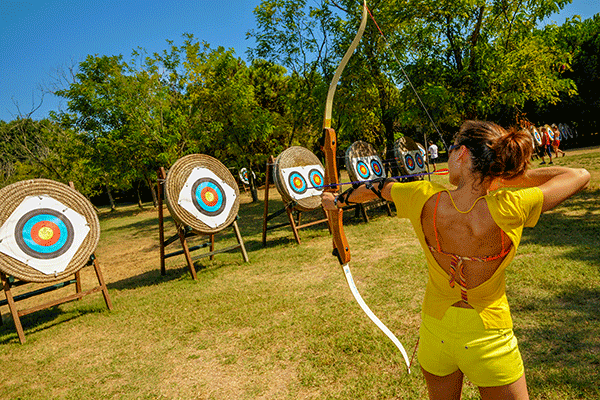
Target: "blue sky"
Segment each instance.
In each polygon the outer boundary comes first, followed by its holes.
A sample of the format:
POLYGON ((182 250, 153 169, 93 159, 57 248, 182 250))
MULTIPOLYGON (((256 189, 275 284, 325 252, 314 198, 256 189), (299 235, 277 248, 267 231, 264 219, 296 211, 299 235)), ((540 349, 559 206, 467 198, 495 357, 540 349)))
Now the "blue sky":
MULTIPOLYGON (((261 0, 98 0, 94 1, 78 0, 19 1, 13 0, 0 0, 0 120, 9 121, 14 119, 20 114, 29 114, 42 98, 42 88, 50 86, 58 75, 59 70, 75 66, 89 54, 108 55, 123 55, 127 61, 133 49, 141 47, 151 53, 167 48, 167 38, 181 45, 183 33, 192 33, 197 39, 206 41, 214 48, 221 46, 234 49, 237 55, 245 59, 245 50, 255 44, 252 40, 246 40, 246 32, 255 28, 253 11, 261 0)), ((600 12, 600 0, 574 0, 561 13, 552 16, 546 21, 562 24, 567 17, 579 14, 584 20, 600 12)), ((46 93, 41 107, 31 115, 35 120, 46 117, 49 111, 66 107, 66 102, 46 93)))

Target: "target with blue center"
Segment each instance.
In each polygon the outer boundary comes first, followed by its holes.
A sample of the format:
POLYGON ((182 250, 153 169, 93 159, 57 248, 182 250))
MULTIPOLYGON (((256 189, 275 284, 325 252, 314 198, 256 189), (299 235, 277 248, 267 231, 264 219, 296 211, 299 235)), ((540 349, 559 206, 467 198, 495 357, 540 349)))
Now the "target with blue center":
POLYGON ((541 145, 542 143, 541 135, 540 134, 537 130, 538 129, 533 128, 533 135, 535 140, 538 145, 541 145))

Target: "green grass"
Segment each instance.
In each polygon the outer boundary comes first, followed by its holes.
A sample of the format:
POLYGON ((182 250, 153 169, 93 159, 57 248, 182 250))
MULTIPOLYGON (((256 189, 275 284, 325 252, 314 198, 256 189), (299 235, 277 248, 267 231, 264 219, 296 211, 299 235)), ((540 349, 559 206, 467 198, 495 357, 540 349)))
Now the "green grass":
MULTIPOLYGON (((239 223, 251 261, 245 264, 239 252, 216 255, 212 262, 205 258, 196 262, 198 280, 192 280, 181 255, 168 260, 166 276, 160 276, 157 211, 148 206, 143 212, 130 205, 115 213, 101 212, 102 235, 97 255, 109 287, 115 311, 108 312, 99 293, 78 301, 22 317, 27 343, 20 345, 7 308, 2 306, 4 325, 0 326, 0 399, 417 399, 426 398, 426 388, 417 362, 407 375, 400 352, 357 307, 337 262, 331 255, 331 238, 324 224, 299 231, 303 243, 297 246, 289 229, 269 231, 267 247, 261 247, 263 201, 252 204, 243 195, 239 223)), ((532 399, 599 399, 600 363, 600 152, 570 152, 555 163, 573 166, 584 165, 593 173, 592 187, 542 217, 536 229, 526 229, 517 257, 507 272, 508 293, 532 399)), ((372 221, 366 225, 347 212, 345 226, 352 253, 351 267, 358 288, 368 304, 412 354, 417 339, 420 307, 427 277, 424 259, 408 221, 391 218, 382 209, 368 211, 372 221)), ((217 249, 236 243, 232 229, 226 229, 217 236, 217 249)), ((466 381, 463 399, 478 399, 478 390, 466 381)), ((84 288, 93 285, 93 271, 83 268, 84 288)), ((271 190, 271 212, 282 206, 277 193, 271 190)), ((50 298, 75 290, 71 287, 44 296, 50 298)), ((22 302, 32 305, 42 301, 42 296, 22 302)), ((433 176, 434 181, 447 182, 447 176, 433 176)), ((167 233, 173 234, 173 224, 167 220, 167 233)), ((168 250, 179 249, 175 243, 168 250)))

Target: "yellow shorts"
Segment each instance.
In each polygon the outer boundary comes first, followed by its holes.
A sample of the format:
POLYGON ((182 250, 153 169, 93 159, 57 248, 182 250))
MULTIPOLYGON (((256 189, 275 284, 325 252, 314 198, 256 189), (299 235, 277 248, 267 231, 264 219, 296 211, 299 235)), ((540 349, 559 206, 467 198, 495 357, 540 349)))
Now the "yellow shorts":
POLYGON ((473 309, 449 307, 441 321, 422 312, 422 320, 418 353, 419 362, 422 368, 432 374, 439 376, 446 376, 460 369, 473 384, 482 387, 502 386, 515 382, 524 374, 524 367, 515 336, 512 329, 485 329, 482 321, 477 312, 473 309))

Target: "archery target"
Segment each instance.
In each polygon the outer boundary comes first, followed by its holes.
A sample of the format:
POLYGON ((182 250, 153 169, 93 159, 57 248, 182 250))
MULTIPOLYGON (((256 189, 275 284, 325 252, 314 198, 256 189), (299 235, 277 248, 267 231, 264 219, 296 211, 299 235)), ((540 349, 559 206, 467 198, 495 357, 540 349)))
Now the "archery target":
POLYGON ((164 183, 165 197, 169 211, 174 220, 200 234, 213 234, 229 226, 236 218, 239 208, 239 191, 237 182, 227 167, 211 156, 200 154, 192 154, 183 157, 176 161, 169 170, 164 183))
POLYGON ((408 153, 404 155, 405 165, 410 172, 414 172, 416 167, 413 155, 410 153, 408 153))
POLYGON ((318 187, 323 185, 324 181, 324 170, 322 166, 318 165, 307 165, 309 166, 304 166, 285 168, 281 169, 281 173, 283 177, 285 184, 292 199, 299 200, 315 196, 320 196, 323 189, 318 187))
POLYGON ((383 177, 386 175, 379 156, 375 155, 370 156, 356 157, 351 159, 353 169, 358 180, 368 180, 383 177))
POLYGON ((422 169, 425 168, 425 163, 423 157, 423 155, 420 150, 419 152, 415 153, 415 161, 418 167, 422 169))
POLYGON ((252 176, 255 180, 256 177, 253 171, 249 170, 248 169, 244 167, 239 171, 239 175, 240 179, 244 184, 248 185, 250 184, 249 175, 250 174, 252 174, 252 176))
POLYGON ((548 126, 546 126, 542 129, 545 129, 551 141, 553 141, 555 136, 553 130, 548 126))
POLYGON ((355 167, 357 174, 360 178, 364 180, 369 179, 370 175, 370 170, 365 161, 360 159, 356 159, 355 162, 355 167))
POLYGON ((534 127, 532 127, 532 133, 534 138, 537 145, 540 146, 542 145, 542 139, 540 134, 536 128, 534 127))
POLYGON ((317 156, 309 150, 301 146, 293 146, 288 148, 278 155, 275 160, 272 171, 273 181, 285 205, 290 206, 295 210, 300 211, 310 211, 322 206, 320 196, 323 190, 321 187, 325 182, 325 170, 321 162, 317 156))
POLYGON ((201 167, 197 167, 192 170, 179 194, 178 203, 181 207, 208 226, 212 228, 216 228, 225 223, 236 198, 236 191, 229 185, 208 168, 201 167))
POLYGON ((0 252, 5 254, 46 275, 57 275, 65 270, 90 231, 86 218, 68 206, 49 196, 41 195, 39 196, 27 196, 12 213, 0 229, 0 252))
POLYGON ((425 172, 427 167, 426 164, 425 151, 424 147, 413 140, 412 138, 405 136, 396 140, 394 144, 394 153, 395 159, 398 165, 406 175, 416 175, 425 172))
POLYGON ((348 174, 351 181, 364 181, 386 177, 387 173, 379 156, 372 145, 366 142, 360 141, 356 141, 346 149, 345 156, 345 163, 348 174))
POLYGON ((381 160, 379 160, 379 157, 373 157, 370 162, 371 170, 374 176, 377 177, 383 177, 385 173, 385 171, 381 163, 381 160))

